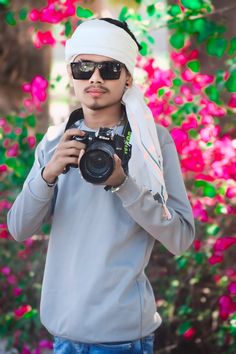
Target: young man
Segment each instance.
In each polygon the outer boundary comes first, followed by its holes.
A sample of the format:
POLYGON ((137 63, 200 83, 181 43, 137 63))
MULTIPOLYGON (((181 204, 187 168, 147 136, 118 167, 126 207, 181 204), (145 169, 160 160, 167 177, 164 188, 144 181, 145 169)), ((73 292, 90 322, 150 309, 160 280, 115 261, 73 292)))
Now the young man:
POLYGON ((74 111, 65 124, 50 128, 37 148, 35 162, 21 192, 8 214, 9 230, 17 241, 22 241, 37 232, 45 219, 52 216, 52 224, 43 282, 41 305, 41 321, 55 339, 55 353, 153 353, 153 332, 161 325, 161 318, 157 312, 153 292, 145 272, 155 240, 160 241, 172 254, 181 254, 190 246, 194 237, 194 223, 191 209, 185 189, 174 143, 166 128, 156 125, 140 91, 133 82, 133 72, 138 51, 137 41, 125 23, 109 19, 95 19, 86 21, 77 27, 72 37, 66 42, 66 58, 76 97, 82 108, 74 111), (124 134, 126 156, 121 154, 119 149, 114 148, 113 140, 124 134), (95 141, 100 144, 99 150, 89 147, 94 138, 92 133, 97 131, 95 141), (112 156, 103 160, 104 154, 111 145, 115 150, 112 156), (101 132, 100 128, 107 128, 108 135, 101 132), (107 167, 112 168, 105 179, 107 167), (131 143, 131 158, 128 152, 131 143))

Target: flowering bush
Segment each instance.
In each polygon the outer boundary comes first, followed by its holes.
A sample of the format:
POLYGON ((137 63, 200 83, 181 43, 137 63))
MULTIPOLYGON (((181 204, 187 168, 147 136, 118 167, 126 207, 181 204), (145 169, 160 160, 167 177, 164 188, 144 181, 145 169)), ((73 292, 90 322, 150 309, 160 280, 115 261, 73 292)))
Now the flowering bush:
MULTIPOLYGON (((168 128, 175 142, 196 222, 197 237, 192 247, 183 256, 171 257, 158 243, 153 254, 149 274, 155 288, 158 306, 165 322, 159 330, 158 347, 167 353, 185 353, 191 350, 192 354, 201 352, 235 354, 236 336, 236 270, 233 260, 236 241, 234 222, 236 211, 236 137, 235 123, 236 101, 236 37, 228 39, 222 37, 225 31, 222 23, 215 23, 208 15, 215 10, 210 0, 182 0, 166 7, 160 0, 151 5, 141 0, 147 12, 138 13, 127 7, 121 10, 120 19, 128 21, 133 30, 137 29, 138 37, 142 45, 142 52, 137 65, 146 74, 142 86, 156 121, 168 128), (160 69, 150 51, 155 39, 150 34, 150 28, 154 28, 167 23, 170 30, 170 58, 171 68, 167 70, 160 69), (217 62, 218 69, 214 74, 206 72, 200 53, 200 49, 217 62)), ((38 306, 42 268, 42 261, 46 248, 46 236, 34 237, 20 245, 16 244, 8 233, 6 223, 6 213, 21 187, 33 161, 33 151, 41 136, 35 133, 35 116, 47 98, 48 81, 37 73, 30 83, 21 83, 26 96, 20 116, 9 115, 0 119, 0 179, 1 183, 0 196, 0 245, 0 285, 3 290, 0 296, 0 336, 9 338, 9 347, 18 348, 23 353, 40 353, 42 349, 51 347, 50 339, 40 325, 38 314, 38 306)), ((63 44, 77 22, 93 15, 90 10, 77 5, 76 1, 49 0, 43 8, 30 11, 23 9, 17 14, 10 10, 10 1, 0 1, 6 8, 5 20, 11 25, 17 25, 18 19, 31 21, 33 26, 32 38, 37 49, 47 45, 53 46, 57 41, 63 44), (62 24, 64 28, 57 38, 49 31, 41 32, 36 29, 39 21, 54 25, 62 24)))

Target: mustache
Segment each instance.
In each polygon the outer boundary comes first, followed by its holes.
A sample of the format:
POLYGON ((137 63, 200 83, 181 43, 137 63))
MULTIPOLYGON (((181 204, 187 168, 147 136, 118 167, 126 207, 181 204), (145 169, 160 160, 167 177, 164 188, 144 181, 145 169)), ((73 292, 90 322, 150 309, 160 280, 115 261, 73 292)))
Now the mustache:
POLYGON ((105 92, 109 92, 109 90, 105 87, 101 85, 95 85, 94 84, 87 86, 84 90, 86 93, 88 90, 95 89, 101 90, 105 92))

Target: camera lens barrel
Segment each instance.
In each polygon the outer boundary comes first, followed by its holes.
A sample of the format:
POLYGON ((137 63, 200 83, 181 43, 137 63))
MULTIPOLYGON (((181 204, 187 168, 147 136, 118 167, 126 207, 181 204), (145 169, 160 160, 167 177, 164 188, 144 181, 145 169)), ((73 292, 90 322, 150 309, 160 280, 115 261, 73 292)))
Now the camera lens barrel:
POLYGON ((113 159, 115 152, 114 148, 109 144, 105 142, 101 141, 94 141, 86 150, 86 151, 82 157, 80 163, 80 167, 81 173, 84 179, 91 183, 98 184, 105 182, 113 172, 114 168, 114 159, 113 159))

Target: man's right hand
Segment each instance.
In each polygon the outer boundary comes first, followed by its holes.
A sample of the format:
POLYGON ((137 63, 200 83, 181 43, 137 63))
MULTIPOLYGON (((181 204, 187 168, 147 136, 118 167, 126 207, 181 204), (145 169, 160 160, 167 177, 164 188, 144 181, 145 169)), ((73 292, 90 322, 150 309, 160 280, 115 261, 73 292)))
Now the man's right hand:
POLYGON ((73 136, 81 136, 81 137, 85 135, 85 133, 78 129, 74 128, 72 129, 68 129, 63 135, 50 161, 48 162, 43 171, 43 177, 46 182, 50 183, 54 183, 57 177, 63 172, 67 165, 74 164, 79 165, 79 155, 83 153, 86 146, 85 144, 72 139, 73 136))

